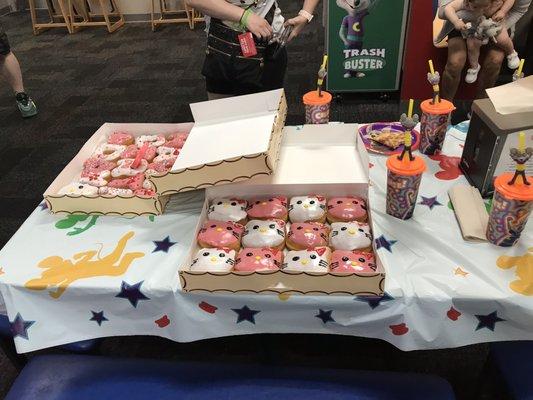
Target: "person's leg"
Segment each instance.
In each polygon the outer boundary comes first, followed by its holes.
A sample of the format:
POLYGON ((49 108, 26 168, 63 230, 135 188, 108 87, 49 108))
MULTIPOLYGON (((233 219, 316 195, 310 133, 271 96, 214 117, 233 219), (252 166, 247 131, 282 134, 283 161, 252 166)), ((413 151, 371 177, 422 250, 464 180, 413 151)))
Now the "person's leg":
POLYGON ((468 58, 470 67, 467 71, 465 79, 466 83, 474 83, 477 79, 478 74, 480 69, 479 60, 480 51, 482 44, 480 40, 474 37, 470 37, 466 39, 468 51, 468 58))
POLYGON ((24 92, 24 88, 23 84, 22 75, 19 63, 17 59, 11 51, 8 55, 0 55, 1 70, 3 76, 7 82, 12 88, 15 94, 18 93, 24 92))
POLYGON ((518 68, 520 60, 516 51, 515 50, 513 42, 509 35, 508 30, 504 27, 501 32, 496 38, 497 42, 497 46, 502 49, 507 57, 508 67, 513 70, 518 68))
POLYGON ((441 85, 441 97, 448 100, 453 101, 459 85, 462 71, 466 62, 467 54, 466 41, 460 36, 456 37, 449 37, 448 42, 448 59, 443 73, 441 85))
POLYGON ((482 98, 486 97, 485 89, 494 87, 500 71, 502 63, 505 57, 504 51, 499 48, 499 47, 492 45, 487 46, 487 51, 484 58, 480 74, 479 74, 476 98, 482 98))

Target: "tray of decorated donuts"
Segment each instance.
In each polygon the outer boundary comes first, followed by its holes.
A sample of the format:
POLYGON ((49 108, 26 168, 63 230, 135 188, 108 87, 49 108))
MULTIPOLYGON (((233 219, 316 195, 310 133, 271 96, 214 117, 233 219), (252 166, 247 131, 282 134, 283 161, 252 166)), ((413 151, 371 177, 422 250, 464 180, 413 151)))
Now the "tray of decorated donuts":
POLYGON ((368 160, 364 158, 367 150, 356 151, 356 131, 353 124, 337 128, 334 142, 327 134, 332 128, 318 128, 307 126, 300 128, 286 127, 277 170, 271 177, 246 181, 241 184, 227 185, 207 189, 204 209, 199 221, 194 243, 186 260, 181 263, 180 274, 182 290, 189 292, 323 295, 360 295, 379 296, 383 294, 385 277, 383 265, 374 251, 371 214, 368 202, 368 160), (307 158, 311 158, 320 149, 320 160, 313 163, 302 162, 307 158), (326 166, 328 161, 337 160, 339 169, 326 166))
POLYGON ((150 176, 167 172, 177 159, 193 126, 193 123, 177 124, 124 124, 106 123, 87 141, 80 151, 54 181, 44 194, 49 209, 53 212, 129 215, 158 215, 162 212, 169 196, 159 196, 150 180, 150 176))

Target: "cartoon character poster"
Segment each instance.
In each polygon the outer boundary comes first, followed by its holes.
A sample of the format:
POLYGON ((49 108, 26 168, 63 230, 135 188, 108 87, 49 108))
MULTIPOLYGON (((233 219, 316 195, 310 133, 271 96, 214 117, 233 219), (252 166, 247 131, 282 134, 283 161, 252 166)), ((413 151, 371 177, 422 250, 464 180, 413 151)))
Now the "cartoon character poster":
POLYGON ((398 89, 408 5, 408 0, 328 0, 328 11, 327 44, 329 58, 329 68, 327 86, 329 90, 334 92, 353 91, 385 91, 398 89))

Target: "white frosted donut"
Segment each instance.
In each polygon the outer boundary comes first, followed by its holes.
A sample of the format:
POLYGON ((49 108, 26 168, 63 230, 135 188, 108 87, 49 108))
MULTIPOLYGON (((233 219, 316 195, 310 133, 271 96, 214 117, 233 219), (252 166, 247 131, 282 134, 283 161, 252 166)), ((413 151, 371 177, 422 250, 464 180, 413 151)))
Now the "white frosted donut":
POLYGON ((118 166, 111 171, 111 175, 113 178, 126 177, 132 177, 145 172, 148 166, 148 161, 144 159, 141 159, 137 168, 133 168, 132 163, 136 160, 132 159, 123 159, 118 161, 118 166))
POLYGON ((137 146, 137 147, 141 148, 144 144, 144 143, 148 143, 152 146, 157 147, 162 146, 165 142, 166 140, 164 135, 144 135, 137 137, 135 141, 137 146))
POLYGON ((293 222, 324 222, 326 217, 326 199, 321 196, 299 196, 291 198, 289 206, 289 219, 293 222))
POLYGON ((106 143, 99 146, 96 150, 94 154, 103 158, 107 161, 115 161, 119 159, 127 147, 123 145, 112 144, 106 143))
POLYGON ((75 182, 61 188, 58 193, 60 195, 88 196, 97 196, 99 190, 97 187, 86 184, 79 182, 75 182))
POLYGON ((330 246, 336 250, 345 250, 350 251, 354 250, 369 249, 372 245, 372 238, 369 225, 367 223, 351 222, 336 222, 331 224, 330 239, 330 246))
POLYGON ((98 193, 103 196, 106 197, 112 197, 116 196, 127 197, 131 197, 134 195, 133 191, 129 189, 108 187, 107 186, 99 188, 98 193))
POLYGON ((224 272, 229 272, 234 268, 236 251, 225 248, 221 249, 213 248, 205 248, 198 251, 190 267, 191 271, 201 271, 224 272))
POLYGON ((208 219, 212 220, 221 221, 245 222, 247 215, 246 208, 247 210, 247 201, 238 199, 219 198, 215 198, 212 202, 209 208, 208 213, 208 219))
POLYGON ((106 170, 99 173, 84 173, 78 182, 85 184, 98 187, 106 186, 111 176, 111 172, 106 170))
POLYGON ((242 240, 243 247, 260 248, 280 248, 284 247, 286 234, 285 231, 285 222, 281 220, 251 220, 246 225, 242 240))
POLYGON ((326 247, 319 247, 314 249, 301 250, 297 251, 288 251, 284 259, 282 266, 282 270, 292 271, 315 272, 328 272, 331 258, 331 250, 326 247))

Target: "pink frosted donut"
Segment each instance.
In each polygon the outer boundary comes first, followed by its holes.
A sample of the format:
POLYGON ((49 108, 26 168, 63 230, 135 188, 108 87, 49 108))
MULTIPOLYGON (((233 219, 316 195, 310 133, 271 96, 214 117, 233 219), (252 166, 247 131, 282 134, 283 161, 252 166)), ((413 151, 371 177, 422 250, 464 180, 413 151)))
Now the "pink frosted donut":
POLYGON ((268 199, 263 199, 252 201, 250 202, 247 210, 248 216, 252 219, 280 219, 287 222, 288 209, 287 211, 287 197, 273 197, 268 199))
POLYGON ((283 252, 277 249, 261 248, 243 248, 238 254, 236 261, 235 270, 238 271, 256 271, 277 270, 281 267, 283 260, 283 252))
POLYGON ((123 145, 130 145, 134 143, 134 139, 132 135, 122 132, 115 132, 109 136, 107 142, 108 144, 123 145))
POLYGON ((148 166, 148 162, 143 159, 136 168, 133 168, 132 165, 135 160, 133 159, 123 159, 119 161, 117 167, 112 170, 111 173, 112 178, 123 178, 136 176, 137 174, 145 172, 148 166))
POLYGON ((367 209, 365 200, 359 197, 338 197, 329 199, 327 206, 328 209, 327 214, 327 218, 330 223, 337 222, 349 222, 353 221, 366 222, 368 219, 367 209))
POLYGON ((327 226, 321 223, 312 222, 310 223, 295 223, 291 224, 287 237, 286 243, 288 248, 292 250, 301 250, 327 246, 328 242, 328 236, 329 230, 327 226))
POLYGON ((345 273, 363 272, 370 273, 376 272, 377 267, 375 261, 374 255, 372 253, 356 251, 348 251, 338 250, 333 252, 332 257, 332 261, 330 265, 332 272, 345 273))
MULTIPOLYGON (((134 158, 138 155, 139 149, 136 145, 133 144, 128 146, 125 151, 121 154, 121 158, 124 159, 129 158, 136 159, 134 158)), ((150 146, 149 146, 146 151, 143 157, 143 159, 147 160, 148 162, 152 162, 156 155, 157 149, 156 147, 150 146)))
POLYGON ((112 161, 108 161, 103 158, 99 157, 94 157, 87 159, 84 163, 84 169, 82 172, 82 177, 85 177, 91 174, 99 173, 105 171, 109 171, 116 167, 116 163, 112 161))
POLYGON ((171 147, 172 147, 176 149, 181 149, 184 145, 188 137, 188 133, 176 133, 172 134, 167 137, 167 141, 164 146, 171 147))
POLYGON ((244 228, 242 225, 231 222, 225 222, 208 220, 203 223, 198 235, 198 242, 201 247, 206 248, 219 248, 226 247, 237 251, 240 247, 240 242, 244 228))

